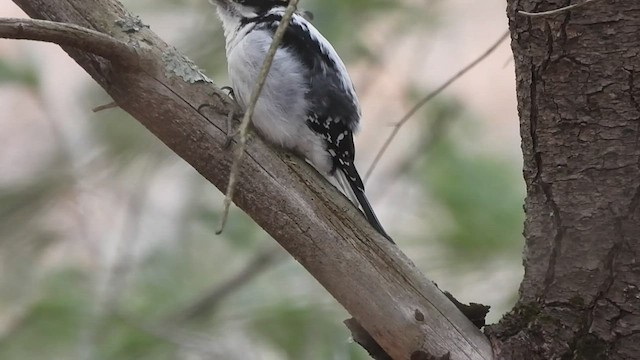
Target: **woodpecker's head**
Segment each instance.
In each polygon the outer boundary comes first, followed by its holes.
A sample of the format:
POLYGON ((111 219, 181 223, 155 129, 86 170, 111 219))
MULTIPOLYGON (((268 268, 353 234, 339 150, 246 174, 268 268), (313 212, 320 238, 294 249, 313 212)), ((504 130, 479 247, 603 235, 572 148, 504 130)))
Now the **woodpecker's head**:
POLYGON ((213 0, 220 10, 224 11, 233 16, 245 18, 250 18, 266 14, 266 13, 275 8, 285 8, 288 4, 290 0, 213 0))

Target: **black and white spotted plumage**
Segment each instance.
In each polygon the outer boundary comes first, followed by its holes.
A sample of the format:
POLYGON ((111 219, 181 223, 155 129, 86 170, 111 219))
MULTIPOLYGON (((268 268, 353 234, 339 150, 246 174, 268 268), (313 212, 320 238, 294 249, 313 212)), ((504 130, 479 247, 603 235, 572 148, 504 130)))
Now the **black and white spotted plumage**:
MULTIPOLYGON (((367 219, 381 234, 390 239, 379 222, 364 193, 364 186, 354 164, 355 151, 353 136, 358 127, 360 116, 360 106, 351 80, 344 64, 331 45, 302 15, 294 14, 285 33, 258 101, 252 120, 254 126, 263 137, 306 158, 321 172, 336 178, 347 196, 361 207, 367 219)), ((230 80, 237 100, 242 107, 246 106, 273 37, 288 4, 288 0, 215 0, 224 29, 230 80)))

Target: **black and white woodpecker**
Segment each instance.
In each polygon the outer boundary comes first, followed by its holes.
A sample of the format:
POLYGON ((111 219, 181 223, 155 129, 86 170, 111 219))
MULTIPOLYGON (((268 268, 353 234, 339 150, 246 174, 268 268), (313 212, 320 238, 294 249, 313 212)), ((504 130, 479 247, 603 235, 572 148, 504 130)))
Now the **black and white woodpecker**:
MULTIPOLYGON (((361 115, 359 102, 352 83, 344 64, 330 43, 302 15, 295 13, 291 19, 274 59, 256 106, 252 119, 253 127, 269 142, 291 151, 312 163, 321 173, 334 177, 350 200, 361 208, 370 224, 387 239, 391 240, 381 225, 365 195, 363 182, 354 164, 355 151, 353 133, 357 130, 361 115)), ((245 111, 269 48, 289 2, 288 0, 214 0, 224 29, 229 77, 236 100, 245 111)))

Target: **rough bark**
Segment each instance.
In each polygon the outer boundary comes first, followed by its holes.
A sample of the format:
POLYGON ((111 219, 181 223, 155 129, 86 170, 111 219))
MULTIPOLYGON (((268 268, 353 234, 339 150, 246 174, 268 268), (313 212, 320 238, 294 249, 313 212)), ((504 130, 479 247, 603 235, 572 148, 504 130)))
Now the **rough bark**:
POLYGON ((640 358, 640 222, 640 81, 640 3, 636 0, 609 0, 595 1, 578 9, 552 16, 531 18, 516 14, 517 10, 539 12, 568 5, 570 1, 508 0, 508 12, 516 70, 518 101, 524 162, 524 175, 527 187, 525 237, 525 274, 517 307, 498 324, 488 329, 498 359, 636 359, 640 358))
MULTIPOLYGON (((353 206, 304 162, 276 152, 256 138, 249 145, 241 170, 234 202, 246 212, 304 266, 350 313, 393 359, 491 359, 491 349, 487 340, 431 282, 427 280, 397 248, 373 230, 353 206)), ((125 10, 119 2, 110 0, 14 0, 30 17, 75 24, 110 35, 134 48, 139 55, 139 63, 119 64, 88 52, 68 47, 63 49, 108 92, 122 109, 126 110, 219 189, 226 188, 231 161, 230 153, 224 150, 226 118, 231 107, 225 96, 213 86, 183 57, 125 10)))

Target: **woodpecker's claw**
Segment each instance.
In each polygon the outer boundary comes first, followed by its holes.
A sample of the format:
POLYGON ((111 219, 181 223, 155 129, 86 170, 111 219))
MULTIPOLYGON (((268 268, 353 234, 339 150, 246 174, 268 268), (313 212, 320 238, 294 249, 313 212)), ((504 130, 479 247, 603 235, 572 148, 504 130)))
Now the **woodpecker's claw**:
POLYGON ((234 137, 239 134, 239 129, 233 129, 233 123, 236 111, 235 110, 231 110, 228 114, 226 123, 227 127, 226 137, 225 141, 223 145, 223 149, 227 149, 230 147, 234 137))
MULTIPOLYGON (((239 129, 234 129, 234 125, 233 123, 236 116, 241 113, 240 108, 235 98, 234 90, 229 86, 225 86, 220 89, 226 91, 228 96, 234 101, 230 104, 231 109, 227 115, 226 124, 227 130, 226 128, 225 140, 222 146, 223 150, 227 150, 231 145, 235 136, 239 133, 239 129)), ((198 107, 198 113, 204 108, 211 107, 217 107, 213 105, 209 104, 203 104, 198 107)), ((217 97, 220 97, 219 93, 217 97)))
POLYGON ((232 87, 228 86, 224 86, 220 88, 222 89, 220 90, 226 91, 228 96, 232 98, 235 102, 236 99, 234 91, 232 87))
POLYGON ((223 144, 223 149, 227 149, 230 147, 234 137, 239 133, 239 129, 233 129, 233 124, 235 116, 240 113, 239 106, 237 102, 233 88, 229 86, 224 86, 219 89, 225 92, 233 101, 233 107, 227 115, 226 126, 227 124, 227 129, 225 142, 223 144))

